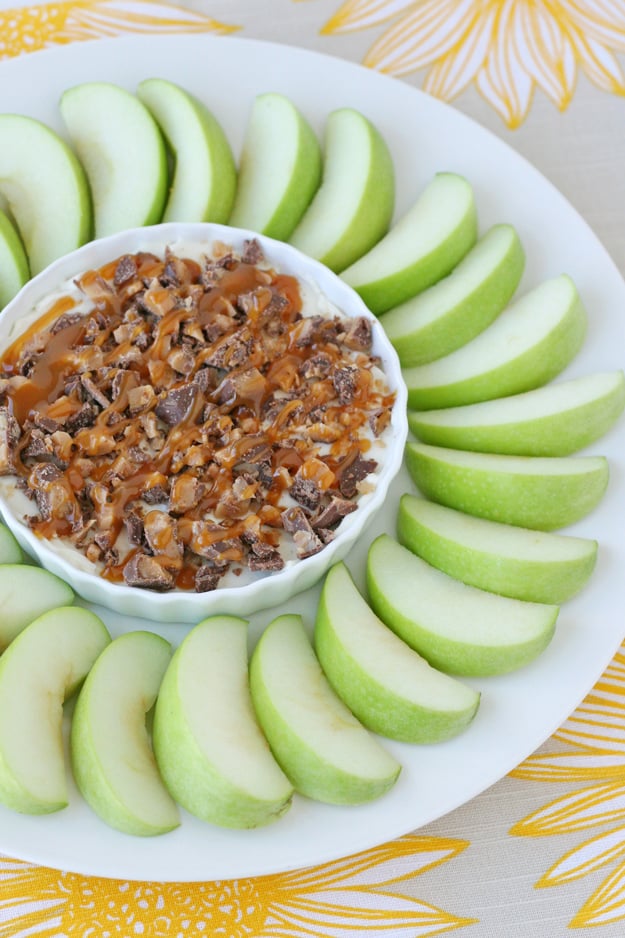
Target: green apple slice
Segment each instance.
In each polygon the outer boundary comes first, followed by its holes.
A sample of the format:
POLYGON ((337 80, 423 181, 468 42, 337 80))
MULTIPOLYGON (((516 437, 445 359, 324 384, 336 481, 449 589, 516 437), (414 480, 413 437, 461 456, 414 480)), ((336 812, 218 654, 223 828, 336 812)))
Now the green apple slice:
POLYGON ((406 465, 413 480, 422 493, 433 501, 479 517, 532 529, 547 531, 567 526, 589 514, 601 500, 607 487, 609 474, 608 463, 604 457, 531 457, 477 453, 408 442, 406 449, 406 465))
POLYGON ((257 716, 275 757, 297 791, 313 799, 333 804, 358 804, 377 798, 390 789, 398 777, 400 766, 362 725, 334 692, 325 677, 309 642, 300 615, 283 615, 272 621, 263 634, 252 656, 250 667, 250 687, 257 716))
POLYGON ((57 134, 41 122, 25 116, 4 113, 0 118, 0 195, 5 199, 23 242, 32 275, 37 274, 53 261, 77 248, 90 238, 92 231, 92 215, 89 188, 81 165, 73 152, 57 134))
POLYGON ((156 223, 161 219, 167 195, 168 180, 167 161, 164 140, 156 123, 147 109, 136 96, 113 84, 106 82, 86 82, 69 89, 61 96, 60 109, 73 144, 87 174, 92 193, 95 219, 95 237, 100 238, 125 229, 156 223))
POLYGON ((18 563, 5 563, 0 566, 0 608, 2 612, 0 616, 0 651, 4 650, 28 624, 46 612, 60 606, 71 606, 74 601, 74 594, 69 585, 55 575, 39 567, 18 563))
POLYGON ((395 191, 395 176, 392 158, 382 135, 364 115, 349 107, 331 112, 326 123, 324 162, 322 183, 311 204, 290 238, 290 244, 323 263, 337 273, 342 271, 372 248, 388 231, 394 209, 395 191))
POLYGON ((473 246, 477 237, 477 218, 473 190, 465 179, 453 173, 441 173, 436 175, 407 213, 402 216, 383 239, 342 273, 343 279, 360 294, 367 306, 376 314, 380 314, 404 302, 447 276, 473 246))
POLYGON ((258 95, 254 101, 243 144, 235 200, 229 223, 234 226, 251 229, 267 236, 282 240, 289 238, 311 201, 321 182, 321 150, 315 133, 305 118, 287 97, 276 93, 258 95))
MULTIPOLYGON (((24 554, 16 539, 7 526, 0 523, 0 564, 11 564, 18 565, 23 563, 24 559, 24 554)), ((69 604, 65 602, 61 604, 69 604)))
POLYGON ((204 104, 180 86, 164 79, 153 78, 141 81, 136 92, 139 100, 147 107, 159 126, 173 154, 174 166, 172 182, 163 215, 163 221, 204 222, 227 223, 232 208, 237 178, 235 162, 229 142, 219 122, 204 104))
POLYGON ((484 330, 504 309, 512 297, 520 281, 524 266, 524 253, 516 231, 509 225, 500 224, 491 228, 448 276, 418 295, 382 315, 381 321, 387 335, 397 352, 402 366, 413 366, 429 362, 446 355, 467 343, 484 330))
POLYGON ((169 643, 158 635, 145 631, 125 633, 106 647, 93 666, 79 694, 72 720, 71 737, 71 757, 74 776, 81 793, 92 808, 107 824, 126 833, 143 836, 162 834, 180 825, 179 810, 160 779, 146 727, 146 715, 154 705, 162 679, 170 661, 171 651, 169 643))
POLYGON ((473 403, 514 394, 533 389, 546 383, 562 371, 580 349, 586 332, 586 314, 574 283, 566 274, 544 282, 511 305, 483 332, 463 347, 434 362, 404 369, 403 373, 408 389, 408 406, 419 411, 473 403))
POLYGON ((430 666, 427 661, 395 635, 375 614, 359 593, 345 565, 341 562, 332 567, 324 580, 315 627, 315 646, 321 666, 335 691, 363 724, 381 735, 401 741, 416 743, 433 743, 454 737, 465 729, 477 712, 481 695, 470 687, 430 666))
POLYGON ((410 430, 424 442, 451 448, 529 456, 566 456, 590 444, 608 431, 622 413, 625 406, 625 376, 621 370, 594 374, 550 385, 508 397, 453 408, 408 413, 410 430))
POLYGON ((155 709, 153 732, 154 751, 162 777, 172 797, 189 812, 202 819, 224 827, 251 828, 276 820, 289 808, 293 789, 272 755, 255 717, 248 684, 247 625, 245 620, 230 616, 215 616, 205 620, 191 630, 177 650, 163 680, 155 709))
POLYGON ((111 640, 103 622, 93 612, 77 607, 62 607, 48 612, 33 621, 14 641, 0 658, 0 801, 16 811, 32 814, 50 813, 66 806, 68 802, 67 785, 62 737, 62 705, 77 689, 104 648, 111 640))
POLYGON ((530 602, 560 604, 579 592, 591 576, 596 563, 598 544, 595 540, 526 529, 472 516, 405 493, 400 500, 397 522, 397 533, 400 543, 434 567, 469 585, 498 594, 530 602))
POLYGON ((544 650, 553 638, 559 606, 525 602, 481 590, 450 577, 433 567, 388 536, 380 535, 370 546, 367 563, 367 584, 372 608, 394 632, 433 666, 447 673, 469 676, 488 676, 507 673, 529 664, 544 650))
POLYGON ((30 275, 28 260, 21 240, 17 231, 6 214, 0 210, 0 310, 11 300, 28 280, 30 275))

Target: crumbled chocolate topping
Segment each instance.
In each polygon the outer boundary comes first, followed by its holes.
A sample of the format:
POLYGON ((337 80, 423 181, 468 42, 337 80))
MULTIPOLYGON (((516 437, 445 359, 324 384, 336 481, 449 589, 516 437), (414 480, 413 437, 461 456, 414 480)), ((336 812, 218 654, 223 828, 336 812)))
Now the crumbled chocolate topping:
POLYGON ((363 317, 304 316, 298 281, 267 266, 259 243, 252 238, 238 257, 228 246, 216 245, 200 262, 165 251, 163 259, 146 252, 124 255, 97 270, 87 271, 74 282, 86 299, 60 298, 57 318, 53 307, 3 354, 0 417, 0 474, 10 474, 39 509, 27 522, 42 537, 67 539, 110 579, 157 592, 175 588, 214 591, 227 573, 279 571, 286 564, 288 543, 300 559, 313 555, 331 541, 342 518, 356 509, 360 484, 378 463, 364 455, 387 423, 394 397, 375 370, 380 364, 371 354, 371 323, 363 317))

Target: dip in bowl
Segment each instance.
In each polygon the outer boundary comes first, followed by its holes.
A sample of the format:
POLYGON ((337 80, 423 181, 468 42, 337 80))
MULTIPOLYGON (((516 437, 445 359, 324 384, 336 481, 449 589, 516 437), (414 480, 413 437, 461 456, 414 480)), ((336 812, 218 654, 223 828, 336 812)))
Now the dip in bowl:
POLYGON ((88 600, 121 612, 161 621, 194 622, 215 612, 245 615, 279 603, 314 584, 336 560, 342 559, 383 503, 389 484, 401 465, 406 434, 405 391, 397 358, 381 327, 352 290, 326 268, 283 243, 225 226, 175 223, 124 232, 87 245, 58 261, 27 284, 0 316, 0 506, 5 520, 24 549, 88 600))

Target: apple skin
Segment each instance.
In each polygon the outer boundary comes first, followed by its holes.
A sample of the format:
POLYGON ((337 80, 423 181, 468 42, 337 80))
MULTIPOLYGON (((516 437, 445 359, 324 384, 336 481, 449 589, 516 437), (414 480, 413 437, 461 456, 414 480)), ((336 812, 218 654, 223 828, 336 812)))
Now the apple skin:
POLYGON ((578 451, 603 436, 620 417, 625 407, 625 376, 622 371, 595 374, 549 385, 509 397, 459 407, 408 413, 410 430, 423 442, 450 448, 515 455, 538 456, 565 456, 578 451))
POLYGON ((431 446, 427 444, 407 443, 405 458, 407 469, 422 494, 433 501, 464 512, 491 520, 526 528, 548 531, 567 526, 584 517, 594 509, 604 495, 609 479, 608 461, 603 457, 531 457, 476 453, 431 446))
POLYGON ((28 260, 23 244, 17 231, 6 214, 0 210, 0 310, 11 300, 28 280, 30 275, 28 260))
POLYGON ((370 546, 367 562, 367 585, 373 610, 399 637, 442 672, 467 676, 490 676, 508 673, 529 664, 545 649, 553 637, 559 606, 528 603, 476 589, 440 572, 387 535, 380 535, 370 546))
POLYGON ((75 597, 72 589, 60 578, 44 569, 28 564, 5 563, 0 566, 0 607, 2 611, 0 618, 0 652, 4 650, 23 630, 31 622, 46 612, 60 606, 69 606, 73 604, 75 597))
POLYGON ((234 616, 214 616, 202 621, 189 632, 174 654, 161 685, 154 714, 153 733, 154 754, 165 785, 176 802, 198 818, 220 826, 232 828, 252 828, 275 821, 290 807, 293 787, 275 761, 257 723, 249 693, 247 651, 247 621, 234 616))
POLYGON ((168 192, 168 173, 165 143, 159 128, 148 110, 135 95, 110 82, 96 81, 82 83, 64 91, 60 101, 60 109, 74 147, 87 175, 92 195, 94 211, 95 237, 99 238, 130 228, 154 224, 161 220, 168 192))
POLYGON ((393 161, 385 140, 375 126, 361 113, 351 108, 342 108, 330 113, 326 125, 323 175, 321 185, 304 215, 289 239, 292 245, 321 262, 335 272, 343 270, 372 248, 387 232, 392 218, 395 196, 395 174, 393 161))
POLYGON ((177 221, 227 223, 232 208, 237 182, 236 166, 230 145, 219 122, 203 103, 177 84, 160 78, 142 80, 137 89, 137 97, 148 108, 174 154, 175 168, 162 218, 164 222, 177 221))
POLYGON ((581 348, 586 333, 587 317, 574 283, 566 274, 544 282, 524 295, 500 315, 487 329, 466 345, 452 353, 431 363, 404 369, 403 376, 408 388, 408 405, 412 410, 425 410, 468 404, 519 393, 536 388, 548 382, 565 368, 581 348))
POLYGON ((559 604, 569 599, 581 590, 590 577, 596 564, 598 541, 516 527, 472 516, 409 494, 401 496, 397 520, 397 535, 400 543, 437 569, 469 585, 505 596, 531 602, 559 604))
POLYGON ((325 579, 317 612, 314 639, 318 659, 330 683, 361 723, 380 735, 404 742, 433 743, 452 738, 464 730, 474 718, 480 702, 480 694, 466 685, 436 670, 385 626, 361 596, 344 564, 340 563, 332 567, 325 579))
POLYGON ((167 641, 154 633, 139 631, 123 634, 104 649, 88 674, 79 694, 72 718, 71 735, 71 755, 74 777, 83 797, 103 821, 115 829, 138 836, 151 836, 165 833, 180 825, 179 811, 160 779, 146 729, 145 716, 154 704, 163 675, 170 661, 171 649, 167 641))
POLYGON ((379 315, 404 302, 447 276, 475 244, 477 236, 477 217, 474 196, 470 184, 460 176, 450 173, 438 173, 410 209, 394 224, 388 234, 363 256, 341 272, 342 278, 357 291, 371 311, 379 315))
POLYGON ((320 667, 299 616, 283 615, 272 621, 263 634, 252 656, 250 667, 250 686, 257 717, 277 761, 298 792, 312 799, 338 805, 359 804, 378 798, 394 785, 401 767, 363 727, 331 688, 320 667))
POLYGON ((98 656, 110 641, 110 636, 102 620, 89 610, 77 607, 59 607, 43 614, 32 622, 11 644, 0 659, 0 801, 15 811, 31 814, 46 814, 62 809, 68 802, 67 785, 62 735, 63 702, 75 693, 98 656))
POLYGON ((0 196, 4 196, 19 232, 27 255, 30 271, 33 276, 40 272, 56 259, 76 249, 92 236, 93 218, 89 186, 80 162, 65 141, 46 125, 29 117, 13 114, 1 114, 0 122, 0 196))
POLYGON ((241 155, 237 188, 229 224, 241 228, 248 228, 275 239, 286 241, 292 234, 318 189, 321 181, 322 167, 321 149, 315 133, 306 119, 287 97, 275 93, 258 95, 253 104, 241 155))
POLYGON ((444 356, 461 347, 481 333, 503 310, 511 299, 520 281, 524 267, 525 255, 517 233, 511 225, 494 225, 487 233, 465 256, 449 275, 416 296, 382 315, 381 322, 404 367, 424 364, 444 356))

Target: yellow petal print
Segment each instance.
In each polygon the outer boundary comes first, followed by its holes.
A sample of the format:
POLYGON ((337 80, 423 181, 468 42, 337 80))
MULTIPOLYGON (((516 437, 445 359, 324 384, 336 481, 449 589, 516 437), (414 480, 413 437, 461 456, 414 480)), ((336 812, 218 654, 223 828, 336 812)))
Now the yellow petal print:
POLYGON ((0 10, 0 59, 12 57, 60 44, 128 33, 212 33, 225 34, 240 28, 219 22, 208 16, 171 4, 149 0, 69 0, 67 2, 51 3, 28 7, 0 10))
POLYGON ((625 855, 625 843, 621 830, 617 829, 588 840, 568 852, 558 861, 539 879, 535 885, 540 888, 563 884, 589 874, 615 860, 625 855))
POLYGON ((354 856, 314 868, 255 879, 221 882, 182 884, 141 883, 89 878, 0 858, 0 904, 6 919, 0 926, 1 938, 23 938, 34 933, 44 938, 58 938, 59 932, 68 938, 123 938, 138 935, 154 938, 178 938, 183 934, 224 935, 233 938, 258 935, 264 938, 301 938, 305 935, 341 938, 364 933, 388 938, 424 938, 473 924, 476 920, 462 918, 394 890, 392 895, 380 887, 397 883, 456 857, 469 845, 466 841, 411 835, 354 856))
POLYGON ((369 28, 377 25, 390 19, 397 14, 414 5, 414 0, 347 0, 321 30, 322 34, 334 34, 369 28))
POLYGON ((625 919, 625 867, 620 867, 595 891, 570 922, 570 928, 584 928, 612 923, 625 919))
POLYGON ((406 75, 426 68, 422 87, 429 93, 450 102, 471 83, 511 129, 518 127, 529 113, 535 90, 540 89, 562 112, 571 104, 580 67, 602 92, 625 95, 625 79, 614 52, 625 50, 625 3, 621 0, 411 0, 346 0, 320 30, 327 35, 383 26, 363 59, 364 65, 392 75, 406 75))
POLYGON ((625 920, 625 655, 623 645, 591 692, 554 737, 568 748, 533 755, 512 773, 515 777, 533 781, 577 784, 581 781, 594 781, 592 785, 567 792, 516 823, 510 830, 512 835, 530 837, 567 835, 567 851, 545 871, 535 885, 542 888, 562 886, 615 864, 614 868, 569 922, 571 929, 593 926, 625 920), (570 836, 575 832, 608 825, 608 829, 570 846, 570 836))

